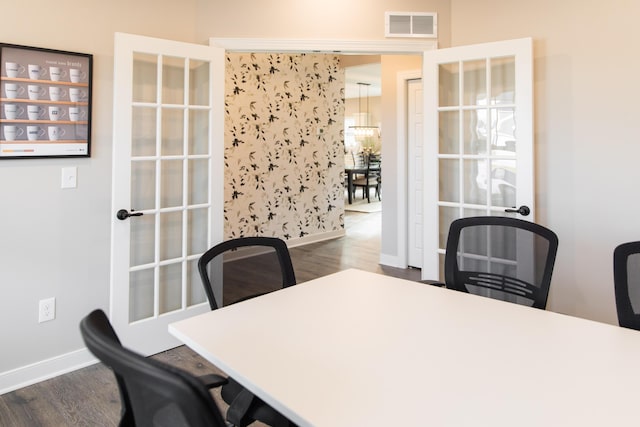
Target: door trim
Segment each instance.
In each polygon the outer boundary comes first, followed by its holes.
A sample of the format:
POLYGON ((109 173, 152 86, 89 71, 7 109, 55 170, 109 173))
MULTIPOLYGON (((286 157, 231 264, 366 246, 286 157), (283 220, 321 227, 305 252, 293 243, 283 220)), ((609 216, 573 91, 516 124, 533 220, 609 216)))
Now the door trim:
POLYGON ((344 53, 353 54, 421 54, 426 50, 438 49, 437 41, 432 40, 317 40, 273 39, 233 38, 215 38, 210 38, 210 45, 221 47, 228 51, 241 52, 298 52, 331 53, 340 54, 344 53))
POLYGON ((394 267, 403 268, 407 268, 408 264, 408 192, 409 188, 408 177, 408 134, 407 130, 408 112, 407 104, 408 102, 407 89, 408 81, 422 78, 422 70, 411 70, 397 73, 397 115, 398 121, 396 139, 398 141, 397 146, 398 159, 397 170, 398 174, 405 177, 399 180, 396 190, 398 198, 397 213, 397 225, 396 234, 398 237, 397 245, 398 243, 397 265, 394 267))
MULTIPOLYGON (((423 55, 424 51, 434 50, 438 48, 437 40, 332 40, 261 39, 245 38, 223 38, 213 37, 209 39, 210 46, 223 47, 226 51, 237 52, 304 52, 346 54, 400 54, 423 55)), ((380 264, 401 268, 407 268, 407 217, 408 213, 406 200, 407 186, 407 168, 406 135, 403 139, 397 138, 395 148, 398 152, 397 169, 396 173, 404 179, 399 179, 396 189, 398 197, 396 224, 385 222, 385 214, 382 218, 382 233, 388 233, 395 236, 395 246, 397 250, 395 255, 380 253, 380 264)), ((422 75, 421 70, 399 73, 414 76, 417 72, 418 78, 422 75)), ((406 104, 406 96, 403 89, 397 92, 402 95, 406 104)), ((406 134, 406 131, 398 126, 398 133, 406 134)), ((406 120, 406 112, 404 119, 398 115, 398 120, 406 120)), ((400 102, 397 95, 396 102, 400 102)))

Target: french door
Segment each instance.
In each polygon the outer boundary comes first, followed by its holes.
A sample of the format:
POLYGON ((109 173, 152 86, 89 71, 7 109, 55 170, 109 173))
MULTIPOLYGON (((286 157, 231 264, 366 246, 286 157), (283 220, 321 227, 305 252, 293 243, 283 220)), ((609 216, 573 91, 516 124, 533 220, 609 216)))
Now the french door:
POLYGON ((215 242, 222 240, 223 188, 223 137, 224 49, 119 33, 115 37, 112 226, 111 319, 124 344, 144 354, 152 354, 180 344, 166 331, 169 323, 209 309, 197 271, 197 258, 215 242))
POLYGON ((534 195, 532 61, 532 40, 527 38, 424 52, 423 70, 425 125, 424 164, 424 229, 422 279, 443 279, 444 256, 449 226, 456 218, 484 215, 509 215, 532 221, 535 216, 534 195))

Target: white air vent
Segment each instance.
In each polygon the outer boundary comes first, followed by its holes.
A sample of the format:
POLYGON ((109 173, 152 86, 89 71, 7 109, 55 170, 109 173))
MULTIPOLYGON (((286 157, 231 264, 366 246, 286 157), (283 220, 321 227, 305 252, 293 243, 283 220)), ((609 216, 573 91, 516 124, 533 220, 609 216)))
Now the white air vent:
POLYGON ((385 37, 401 37, 424 38, 437 38, 437 13, 407 12, 385 12, 385 37))

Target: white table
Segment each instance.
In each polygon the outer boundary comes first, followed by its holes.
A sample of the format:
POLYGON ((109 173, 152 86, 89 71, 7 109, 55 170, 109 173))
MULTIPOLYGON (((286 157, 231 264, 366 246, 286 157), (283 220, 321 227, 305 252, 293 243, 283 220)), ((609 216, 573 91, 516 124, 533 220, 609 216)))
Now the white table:
POLYGON ((300 426, 336 427, 377 426, 592 426, 637 425, 640 419, 637 407, 640 396, 640 332, 358 270, 347 270, 172 324, 168 331, 300 426))

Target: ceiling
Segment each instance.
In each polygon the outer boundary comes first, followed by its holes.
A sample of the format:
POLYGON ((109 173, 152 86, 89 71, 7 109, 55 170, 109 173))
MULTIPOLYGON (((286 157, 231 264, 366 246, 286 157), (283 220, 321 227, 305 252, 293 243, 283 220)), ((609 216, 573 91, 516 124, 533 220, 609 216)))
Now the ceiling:
MULTIPOLYGON (((368 64, 346 67, 345 70, 345 99, 354 98, 359 98, 359 87, 358 83, 367 83, 371 85, 368 88, 368 94, 370 97, 381 96, 381 63, 374 63, 372 64, 368 64)), ((362 86, 361 93, 362 98, 367 96, 367 89, 362 86)))

